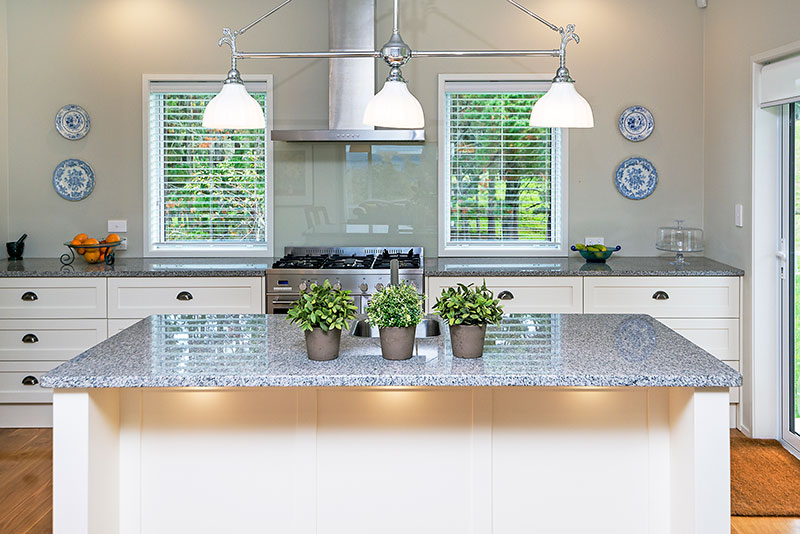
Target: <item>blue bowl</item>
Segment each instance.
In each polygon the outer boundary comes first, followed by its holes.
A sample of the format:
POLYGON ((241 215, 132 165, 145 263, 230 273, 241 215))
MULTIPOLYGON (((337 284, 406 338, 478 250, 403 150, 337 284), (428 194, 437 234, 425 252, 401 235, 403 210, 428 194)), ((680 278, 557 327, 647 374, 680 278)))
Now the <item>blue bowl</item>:
POLYGON ((586 250, 579 250, 573 245, 570 250, 579 252, 582 257, 589 263, 605 263, 608 258, 610 258, 613 253, 621 250, 620 244, 613 248, 609 248, 605 251, 599 252, 590 251, 586 250))

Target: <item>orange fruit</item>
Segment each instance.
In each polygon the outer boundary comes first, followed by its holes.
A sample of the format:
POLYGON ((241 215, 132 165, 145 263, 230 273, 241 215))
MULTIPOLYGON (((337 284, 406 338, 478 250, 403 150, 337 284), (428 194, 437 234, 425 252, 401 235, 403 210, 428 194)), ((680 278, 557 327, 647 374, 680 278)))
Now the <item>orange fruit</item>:
POLYGON ((106 256, 105 252, 101 252, 98 262, 104 262, 106 258, 106 256))
POLYGON ((85 252, 84 257, 87 262, 93 264, 99 261, 101 255, 98 249, 90 249, 85 252))
POLYGON ((121 239, 119 235, 114 233, 111 233, 106 237, 105 242, 110 243, 115 243, 121 241, 121 239))
MULTIPOLYGON (((73 239, 70 243, 71 246, 76 247, 77 247, 83 243, 83 241, 76 238, 77 239, 73 239)), ((82 248, 76 248, 76 252, 80 253, 78 254, 83 254, 86 250, 82 248)))
POLYGON ((94 238, 91 238, 84 240, 83 245, 98 245, 99 243, 100 242, 96 239, 94 238))
MULTIPOLYGON (((102 247, 99 249, 102 255, 103 255, 107 253, 108 249, 107 247, 102 247)), ((106 244, 107 242, 106 240, 102 240, 101 239, 100 244, 106 244)))
POLYGON ((78 233, 74 238, 74 240, 83 241, 87 239, 88 239, 88 235, 85 233, 78 233))

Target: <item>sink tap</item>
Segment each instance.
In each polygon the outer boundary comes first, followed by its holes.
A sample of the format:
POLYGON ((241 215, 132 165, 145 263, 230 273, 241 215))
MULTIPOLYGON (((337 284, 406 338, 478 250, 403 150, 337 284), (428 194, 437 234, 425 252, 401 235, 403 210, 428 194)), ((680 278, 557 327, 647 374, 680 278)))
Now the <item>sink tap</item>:
POLYGON ((395 285, 393 286, 399 285, 399 263, 398 259, 392 259, 390 262, 390 285, 395 285))

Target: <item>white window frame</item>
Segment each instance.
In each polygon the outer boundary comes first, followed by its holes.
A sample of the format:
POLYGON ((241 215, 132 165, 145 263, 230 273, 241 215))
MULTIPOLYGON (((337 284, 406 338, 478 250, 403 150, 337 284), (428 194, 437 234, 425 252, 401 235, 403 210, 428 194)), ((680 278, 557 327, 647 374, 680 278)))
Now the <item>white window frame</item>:
POLYGON ((248 87, 255 85, 258 91, 266 91, 266 142, 265 146, 266 170, 266 194, 265 205, 266 215, 265 244, 233 245, 218 244, 157 246, 154 244, 158 236, 153 235, 154 231, 151 216, 152 198, 149 154, 150 104, 151 84, 156 83, 169 83, 178 86, 182 83, 189 85, 201 83, 217 83, 221 89, 220 75, 179 75, 143 74, 142 79, 143 151, 143 182, 144 196, 143 217, 144 257, 272 257, 274 249, 274 170, 273 143, 271 137, 273 126, 273 75, 258 75, 242 76, 248 87))
POLYGON ((560 198, 558 204, 560 211, 560 224, 557 230, 561 240, 556 246, 528 245, 501 245, 489 247, 472 245, 451 246, 447 244, 450 211, 449 182, 447 174, 449 151, 446 145, 447 134, 445 85, 460 82, 470 82, 478 84, 494 83, 498 85, 505 84, 510 87, 515 83, 523 82, 537 84, 533 89, 545 91, 551 86, 552 74, 541 74, 440 74, 438 81, 438 111, 439 173, 438 254, 442 257, 543 256, 552 257, 568 255, 568 214, 567 207, 569 174, 568 161, 568 129, 561 129, 560 136, 561 153, 558 162, 560 169, 560 198))

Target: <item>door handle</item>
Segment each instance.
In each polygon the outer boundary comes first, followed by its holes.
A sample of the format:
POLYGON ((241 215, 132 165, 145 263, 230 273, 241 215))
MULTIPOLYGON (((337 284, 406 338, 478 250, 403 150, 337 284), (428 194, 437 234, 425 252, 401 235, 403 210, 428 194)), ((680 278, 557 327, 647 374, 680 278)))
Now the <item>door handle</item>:
POLYGON ((180 291, 176 297, 177 300, 182 301, 189 301, 193 300, 193 296, 190 292, 186 291, 180 291))
POLYGON ((498 295, 498 299, 503 300, 513 300, 514 296, 512 292, 506 290, 502 290, 498 295))
POLYGON ((669 296, 665 291, 659 290, 654 293, 652 297, 655 300, 668 300, 669 296))
POLYGON ((22 385, 27 386, 34 386, 38 384, 39 384, 39 380, 34 376, 30 375, 29 376, 25 376, 22 380, 22 385))
POLYGON ((28 302, 30 302, 38 300, 38 294, 37 296, 35 292, 27 291, 21 296, 21 300, 28 302))
POLYGON ((22 342, 24 343, 31 344, 39 342, 38 338, 35 334, 29 333, 25 334, 22 338, 22 342))

